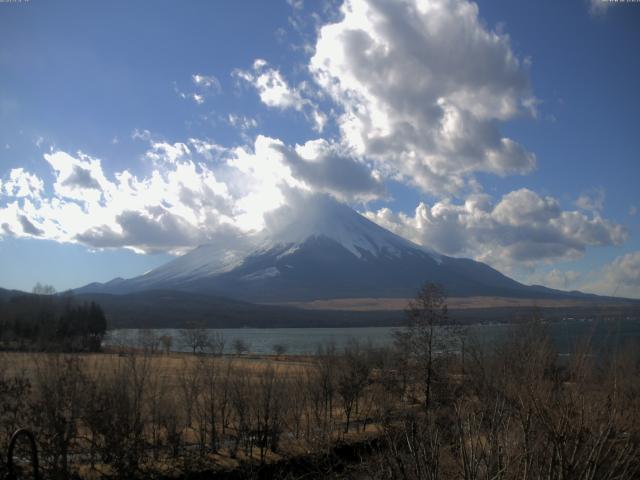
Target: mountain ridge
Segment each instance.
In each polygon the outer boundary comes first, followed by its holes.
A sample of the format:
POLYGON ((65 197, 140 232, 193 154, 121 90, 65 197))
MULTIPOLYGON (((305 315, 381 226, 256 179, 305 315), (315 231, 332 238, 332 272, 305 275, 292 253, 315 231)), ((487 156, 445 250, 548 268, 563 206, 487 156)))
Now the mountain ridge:
POLYGON ((93 283, 75 290, 76 294, 95 293, 124 294, 138 291, 163 289, 222 296, 255 303, 282 303, 300 301, 327 300, 337 298, 378 297, 411 298, 422 284, 429 281, 442 284, 449 296, 488 296, 530 298, 597 298, 597 296, 580 292, 568 292, 535 285, 528 286, 514 280, 485 264, 474 260, 446 256, 412 242, 376 224, 347 206, 327 197, 320 197, 293 208, 285 207, 267 217, 268 228, 261 234, 250 237, 234 250, 215 244, 203 245, 143 275, 126 280, 118 279, 102 284, 93 283))

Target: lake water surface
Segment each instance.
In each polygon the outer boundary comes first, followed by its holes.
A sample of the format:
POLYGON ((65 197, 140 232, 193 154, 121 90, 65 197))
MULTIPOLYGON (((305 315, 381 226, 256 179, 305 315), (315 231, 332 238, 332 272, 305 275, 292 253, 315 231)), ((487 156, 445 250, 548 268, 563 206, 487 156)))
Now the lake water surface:
MULTIPOLYGON (((225 353, 233 353, 232 342, 236 339, 242 339, 249 345, 251 354, 273 354, 273 346, 277 344, 284 345, 288 354, 314 354, 319 346, 334 343, 338 349, 343 348, 349 341, 356 340, 361 343, 382 346, 390 344, 393 340, 392 334, 396 327, 361 327, 357 328, 268 328, 262 329, 250 328, 209 330, 223 334, 225 342, 225 353)), ((619 346, 632 342, 640 345, 640 320, 624 320, 622 321, 569 321, 547 324, 546 327, 560 354, 572 353, 579 338, 589 335, 597 348, 619 346)), ((491 324, 467 326, 466 335, 478 342, 490 345, 499 343, 511 335, 517 334, 516 326, 507 324, 491 324)), ((119 329, 109 331, 104 341, 104 346, 121 346, 134 347, 139 346, 144 331, 136 329, 119 329)), ((180 329, 154 329, 153 333, 157 336, 167 335, 172 337, 172 351, 190 351, 189 347, 183 343, 180 329)))

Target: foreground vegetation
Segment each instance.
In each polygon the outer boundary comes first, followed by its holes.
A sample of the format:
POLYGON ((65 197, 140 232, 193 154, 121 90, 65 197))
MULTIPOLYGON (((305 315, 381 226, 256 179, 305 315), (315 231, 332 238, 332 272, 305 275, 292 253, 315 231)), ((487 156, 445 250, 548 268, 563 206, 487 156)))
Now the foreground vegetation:
POLYGON ((5 452, 9 435, 20 425, 37 433, 43 467, 47 477, 118 478, 180 477, 196 472, 237 471, 237 478, 296 478, 304 476, 285 459, 306 458, 304 478, 501 479, 634 479, 640 474, 640 358, 636 346, 607 352, 595 351, 586 337, 569 357, 558 357, 540 321, 525 323, 502 345, 485 346, 455 343, 453 328, 446 339, 435 326, 446 320, 446 306, 439 290, 426 288, 409 309, 409 327, 399 334, 392 348, 378 349, 352 343, 341 351, 323 345, 313 357, 274 357, 222 356, 217 349, 182 355, 161 353, 144 341, 138 351, 117 354, 7 353, 0 359, 0 451, 5 452), (335 453, 339 442, 360 446, 346 460, 335 453), (269 465, 279 464, 282 468, 266 470, 269 465))

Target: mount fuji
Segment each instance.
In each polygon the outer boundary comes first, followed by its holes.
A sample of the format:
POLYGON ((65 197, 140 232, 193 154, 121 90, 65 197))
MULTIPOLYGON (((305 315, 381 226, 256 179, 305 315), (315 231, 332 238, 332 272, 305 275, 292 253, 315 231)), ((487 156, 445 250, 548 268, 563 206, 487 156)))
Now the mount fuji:
POLYGON ((204 245, 144 275, 130 279, 115 279, 104 284, 96 283, 77 289, 76 293, 124 294, 152 290, 170 290, 220 296, 256 303, 279 303, 348 298, 410 298, 425 281, 443 284, 448 295, 457 297, 480 296, 546 298, 591 297, 579 292, 564 292, 539 286, 527 286, 511 279, 485 264, 468 259, 449 257, 413 243, 385 229, 364 217, 351 208, 328 197, 318 197, 298 208, 282 208, 270 217, 264 233, 252 237, 245 247, 230 249, 213 244, 204 245))

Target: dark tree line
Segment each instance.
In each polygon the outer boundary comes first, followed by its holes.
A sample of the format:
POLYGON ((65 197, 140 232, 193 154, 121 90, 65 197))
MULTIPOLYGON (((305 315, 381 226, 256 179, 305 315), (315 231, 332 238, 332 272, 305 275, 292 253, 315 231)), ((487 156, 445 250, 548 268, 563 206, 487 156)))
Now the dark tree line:
POLYGON ((69 351, 96 351, 100 349, 101 342, 107 327, 105 314, 100 306, 94 302, 77 303, 71 296, 34 293, 17 295, 0 302, 0 347, 7 349, 51 349, 69 351))

